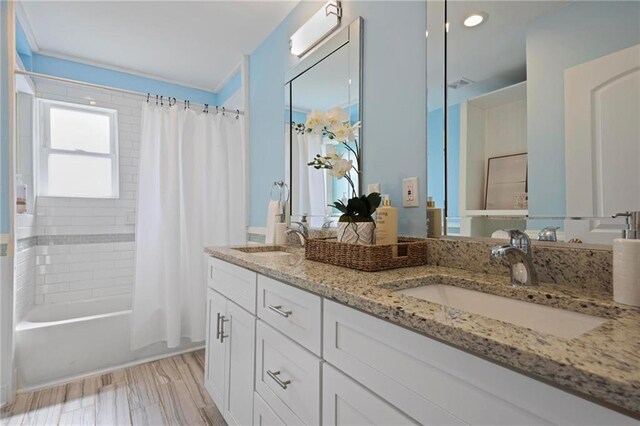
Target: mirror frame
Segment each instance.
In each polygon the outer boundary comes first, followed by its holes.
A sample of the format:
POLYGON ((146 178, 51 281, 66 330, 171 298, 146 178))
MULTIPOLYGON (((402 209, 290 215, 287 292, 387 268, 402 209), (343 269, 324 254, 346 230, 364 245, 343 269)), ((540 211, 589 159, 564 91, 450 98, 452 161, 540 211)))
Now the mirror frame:
MULTIPOLYGON (((358 64, 358 121, 362 122, 363 98, 363 17, 358 17, 348 25, 341 29, 308 54, 297 64, 285 73, 285 90, 288 95, 288 106, 285 110, 289 116, 289 124, 292 120, 292 110, 291 105, 293 96, 290 87, 291 82, 305 73, 339 49, 350 43, 349 56, 349 67, 358 64)), ((285 182, 291 191, 293 163, 291 152, 293 131, 290 131, 285 152, 288 158, 285 158, 286 169, 285 174, 285 182)), ((359 149, 360 159, 359 170, 363 171, 363 154, 362 129, 359 133, 359 149)), ((358 191, 361 195, 363 191, 363 179, 360 178, 358 184, 358 191)), ((292 199, 289 199, 289 214, 294 216, 292 199)))

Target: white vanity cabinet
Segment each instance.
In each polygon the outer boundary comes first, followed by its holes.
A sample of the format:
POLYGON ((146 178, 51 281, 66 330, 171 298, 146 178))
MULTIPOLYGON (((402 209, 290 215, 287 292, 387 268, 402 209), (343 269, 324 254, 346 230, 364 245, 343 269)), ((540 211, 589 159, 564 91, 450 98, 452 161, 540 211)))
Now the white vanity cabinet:
POLYGON ((416 424, 433 425, 507 425, 517 424, 638 425, 636 420, 448 345, 349 307, 219 260, 211 259, 207 306, 208 312, 206 386, 229 424, 286 425, 353 425, 357 424, 402 425, 416 424))
POLYGON ((241 302, 252 299, 247 295, 252 284, 255 302, 256 274, 235 266, 212 259, 209 262, 209 286, 207 290, 207 320, 205 386, 228 424, 247 425, 253 422, 254 361, 255 345, 255 304, 251 312, 240 306, 230 299, 222 295, 219 291, 224 291, 232 296, 240 295, 241 302))

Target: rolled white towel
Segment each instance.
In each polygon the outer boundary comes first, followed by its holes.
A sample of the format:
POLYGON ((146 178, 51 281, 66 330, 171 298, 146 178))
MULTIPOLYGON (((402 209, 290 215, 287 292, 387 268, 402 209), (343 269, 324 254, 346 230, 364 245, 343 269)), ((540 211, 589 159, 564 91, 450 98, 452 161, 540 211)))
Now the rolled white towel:
POLYGON ((270 200, 267 211, 267 218, 265 240, 266 244, 272 244, 275 242, 276 232, 276 224, 280 222, 281 209, 281 205, 280 201, 270 200))

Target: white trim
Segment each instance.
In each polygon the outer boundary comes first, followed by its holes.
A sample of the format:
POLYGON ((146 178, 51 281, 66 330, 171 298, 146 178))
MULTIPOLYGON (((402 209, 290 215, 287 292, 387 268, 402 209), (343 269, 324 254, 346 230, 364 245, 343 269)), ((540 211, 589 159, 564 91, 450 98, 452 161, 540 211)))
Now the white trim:
POLYGON ((161 76, 142 72, 123 67, 116 66, 100 62, 62 53, 42 49, 34 53, 41 55, 78 63, 124 73, 150 79, 156 80, 170 84, 178 85, 190 89, 195 89, 215 94, 216 92, 209 87, 199 86, 194 85, 185 81, 172 80, 161 76))
POLYGON ((36 98, 37 108, 37 116, 36 121, 39 127, 37 134, 38 140, 37 148, 38 154, 38 196, 48 196, 74 198, 100 198, 119 199, 119 180, 118 125, 117 110, 41 98, 36 98), (48 160, 50 154, 60 154, 72 156, 78 155, 111 159, 111 194, 107 196, 75 196, 67 194, 49 194, 48 189, 48 160), (109 117, 110 144, 108 153, 101 153, 86 151, 78 151, 55 148, 51 148, 49 131, 50 125, 50 110, 52 106, 68 110, 95 114, 109 117))
POLYGON ((240 65, 241 79, 241 86, 243 101, 244 118, 243 121, 243 139, 244 161, 244 177, 245 181, 244 190, 244 204, 245 226, 250 223, 250 182, 250 126, 250 99, 249 94, 250 74, 250 59, 249 55, 243 55, 240 65))
POLYGON ((26 13, 20 1, 16 1, 15 4, 16 5, 15 12, 16 17, 20 23, 24 32, 31 51, 34 52, 38 52, 39 48, 30 22, 26 13))
POLYGON ((243 65, 244 57, 248 55, 243 55, 243 57, 233 69, 224 77, 222 81, 215 86, 214 92, 217 94, 232 80, 236 73, 240 72, 241 74, 243 65))
POLYGON ((205 348, 205 345, 200 345, 194 347, 147 357, 103 369, 95 370, 89 372, 63 378, 46 382, 42 384, 25 388, 18 389, 18 393, 26 393, 48 388, 76 381, 82 379, 111 372, 122 369, 132 367, 150 362, 200 350, 205 348))

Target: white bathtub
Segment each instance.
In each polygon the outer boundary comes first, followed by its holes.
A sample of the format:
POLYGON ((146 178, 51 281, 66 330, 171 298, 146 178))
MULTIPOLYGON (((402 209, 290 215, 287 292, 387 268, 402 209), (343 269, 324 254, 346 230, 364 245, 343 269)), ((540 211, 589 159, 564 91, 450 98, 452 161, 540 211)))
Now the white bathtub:
POLYGON ((19 389, 31 389, 62 382, 84 375, 112 369, 201 347, 204 342, 192 343, 185 338, 179 347, 168 349, 164 343, 158 343, 133 352, 130 347, 131 296, 127 295, 98 300, 44 305, 38 305, 27 313, 24 320, 17 325, 15 335, 17 376, 19 389))

